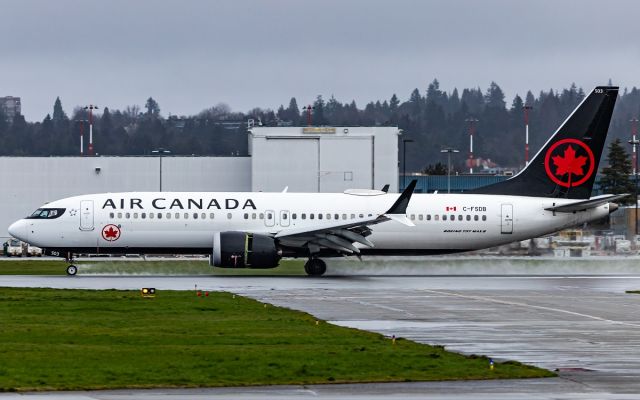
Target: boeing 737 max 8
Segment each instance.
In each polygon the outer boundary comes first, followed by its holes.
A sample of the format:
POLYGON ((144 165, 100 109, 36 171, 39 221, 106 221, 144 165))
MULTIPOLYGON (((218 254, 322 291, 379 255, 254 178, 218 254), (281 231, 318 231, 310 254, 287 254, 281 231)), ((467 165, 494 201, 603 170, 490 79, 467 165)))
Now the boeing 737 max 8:
MULTIPOLYGON (((620 195, 590 197, 618 91, 618 87, 596 87, 581 103, 519 174, 505 181, 462 194, 414 194, 415 180, 399 195, 373 190, 348 190, 343 193, 293 193, 141 192, 93 194, 67 198, 49 203, 9 227, 10 235, 44 249, 46 255, 65 257, 70 263, 76 254, 207 254, 212 266, 234 268, 274 268, 282 257, 308 257, 305 269, 309 275, 322 275, 327 268, 321 257, 352 255, 424 255, 470 251, 549 234, 568 227, 603 218, 618 207, 614 202, 620 195)), ((66 271, 73 276, 78 269, 71 263, 66 271)))

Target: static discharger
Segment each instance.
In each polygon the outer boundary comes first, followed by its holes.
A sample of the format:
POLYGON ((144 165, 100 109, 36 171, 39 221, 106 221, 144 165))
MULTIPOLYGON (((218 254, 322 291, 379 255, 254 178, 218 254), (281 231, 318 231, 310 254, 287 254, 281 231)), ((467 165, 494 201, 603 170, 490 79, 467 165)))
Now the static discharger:
POLYGON ((151 298, 155 297, 156 290, 154 289, 156 288, 143 288, 142 287, 141 292, 142 297, 147 298, 151 298))

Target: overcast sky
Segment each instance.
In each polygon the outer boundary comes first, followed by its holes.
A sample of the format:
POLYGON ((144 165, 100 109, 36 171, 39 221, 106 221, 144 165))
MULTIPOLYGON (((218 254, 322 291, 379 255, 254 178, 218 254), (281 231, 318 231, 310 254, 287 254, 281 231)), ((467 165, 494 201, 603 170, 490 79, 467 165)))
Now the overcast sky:
POLYGON ((438 77, 444 90, 480 86, 484 91, 494 79, 505 91, 509 103, 515 94, 567 87, 573 82, 587 90, 612 78, 613 83, 625 87, 640 86, 640 1, 512 1, 430 1, 314 0, 144 1, 0 0, 0 96, 20 95, 26 120, 40 120, 51 111, 56 96, 60 96, 68 114, 74 106, 92 103, 119 109, 132 104, 142 105, 150 95, 158 101, 163 114, 191 115, 223 101, 234 110, 245 111, 256 106, 275 109, 295 95, 300 106, 312 101, 319 94, 345 101, 355 100, 361 108, 370 100, 387 99, 395 92, 403 102, 416 86, 424 93, 429 82, 438 77))

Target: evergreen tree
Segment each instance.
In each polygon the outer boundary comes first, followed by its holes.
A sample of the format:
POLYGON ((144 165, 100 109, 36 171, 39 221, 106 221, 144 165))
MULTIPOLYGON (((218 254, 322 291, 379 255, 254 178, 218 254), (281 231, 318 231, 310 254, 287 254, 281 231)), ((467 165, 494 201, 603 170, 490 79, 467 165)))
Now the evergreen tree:
MULTIPOLYGON (((635 188, 634 183, 630 178, 632 174, 632 165, 627 153, 624 148, 620 139, 616 139, 610 143, 607 160, 609 164, 601 170, 602 177, 600 180, 600 187, 603 193, 611 194, 634 193, 635 188)), ((633 198, 627 198, 621 201, 627 204, 633 202, 633 198)))
POLYGON ((324 125, 326 124, 324 108, 325 108, 325 102, 322 97, 322 95, 318 95, 313 105, 313 119, 312 121, 314 125, 324 125))
POLYGON ((55 123, 68 120, 68 118, 64 111, 62 107, 61 101, 59 97, 57 97, 54 104, 53 112, 53 116, 52 118, 55 123))
POLYGON ((149 97, 146 102, 145 104, 145 108, 147 109, 146 115, 158 117, 160 114, 160 108, 158 103, 151 97, 149 97))

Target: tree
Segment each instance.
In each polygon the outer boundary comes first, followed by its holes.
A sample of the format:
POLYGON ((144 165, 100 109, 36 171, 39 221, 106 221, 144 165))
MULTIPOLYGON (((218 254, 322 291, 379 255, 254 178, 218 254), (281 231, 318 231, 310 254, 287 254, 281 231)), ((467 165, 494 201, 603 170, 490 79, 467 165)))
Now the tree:
POLYGON ((146 114, 149 116, 154 116, 156 117, 160 115, 160 108, 158 103, 151 97, 149 97, 146 102, 145 107, 147 110, 146 114))
POLYGON ((428 175, 446 175, 447 173, 447 166, 440 162, 439 162, 434 165, 430 164, 424 169, 423 169, 422 173, 428 175))
POLYGON ((61 101, 59 97, 57 97, 54 104, 53 113, 53 118, 52 116, 53 121, 57 123, 59 122, 68 120, 68 118, 64 111, 62 107, 61 101))
MULTIPOLYGON (((630 177, 632 174, 632 165, 627 153, 624 148, 620 139, 616 139, 609 145, 608 161, 608 165, 601 170, 602 177, 600 180, 600 187, 603 193, 611 194, 634 193, 635 186, 630 177)), ((633 203, 633 199, 627 198, 621 201, 626 204, 633 203)))

